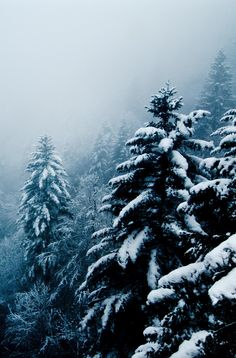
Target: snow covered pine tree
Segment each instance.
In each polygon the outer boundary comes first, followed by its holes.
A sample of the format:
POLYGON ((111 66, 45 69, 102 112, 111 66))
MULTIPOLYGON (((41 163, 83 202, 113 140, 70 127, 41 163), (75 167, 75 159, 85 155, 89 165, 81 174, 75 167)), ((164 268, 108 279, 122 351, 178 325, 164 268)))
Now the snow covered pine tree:
POLYGON ((200 235, 197 239, 193 239, 191 253, 194 262, 174 270, 160 279, 157 288, 149 293, 147 303, 152 307, 155 313, 151 326, 145 329, 144 334, 148 342, 137 349, 134 358, 157 357, 185 358, 190 357, 218 357, 233 358, 236 354, 235 340, 236 336, 236 316, 235 312, 236 292, 236 182, 236 161, 235 157, 236 149, 236 110, 229 110, 222 119, 230 124, 220 128, 212 134, 223 136, 218 147, 212 152, 224 152, 224 158, 206 158, 202 164, 202 168, 211 175, 211 179, 191 187, 189 200, 179 205, 178 210, 185 218, 193 215, 202 226, 195 226, 200 235))
POLYGON ((69 209, 70 196, 68 192, 68 187, 67 176, 62 164, 61 160, 56 153, 50 137, 45 136, 40 138, 39 143, 26 169, 31 175, 24 185, 22 199, 20 206, 20 222, 26 235, 24 242, 27 270, 26 275, 31 283, 42 282, 49 286, 53 284, 55 270, 63 253, 60 252, 62 248, 60 244, 66 239, 70 229, 68 225, 68 220, 70 217, 69 209))
POLYGON ((98 136, 95 142, 93 150, 91 154, 90 163, 90 168, 89 173, 98 176, 100 185, 106 184, 110 178, 112 174, 113 169, 112 156, 112 150, 114 143, 115 138, 111 128, 107 123, 104 123, 101 132, 98 136))
POLYGON ((189 190, 198 178, 193 169, 197 160, 193 157, 185 155, 185 148, 195 148, 203 145, 210 146, 207 142, 190 139, 193 132, 193 124, 199 119, 205 116, 208 112, 196 111, 186 115, 176 113, 182 106, 182 98, 174 98, 175 89, 168 86, 163 88, 152 98, 149 110, 157 121, 148 123, 145 128, 140 128, 132 139, 127 142, 133 155, 131 159, 120 164, 116 169, 123 174, 109 181, 112 188, 111 194, 104 197, 104 205, 101 210, 107 210, 114 215, 113 226, 102 229, 94 233, 93 238, 95 244, 87 253, 94 261, 88 270, 86 280, 81 287, 82 291, 88 291, 88 311, 81 324, 81 335, 84 347, 84 357, 129 357, 137 343, 141 340, 140 334, 145 320, 144 305, 148 291, 156 286, 160 276, 179 266, 180 262, 178 242, 180 237, 188 235, 182 228, 181 223, 176 214, 176 208, 183 200, 187 200, 189 190))
POLYGON ((129 151, 125 144, 128 138, 130 138, 130 135, 132 135, 131 129, 127 122, 123 121, 120 126, 117 133, 116 134, 113 147, 112 150, 112 156, 113 174, 115 173, 115 169, 117 165, 126 160, 129 158, 129 151))
POLYGON ((198 107, 208 110, 211 114, 207 121, 199 124, 196 129, 196 136, 199 138, 208 138, 212 132, 218 128, 220 120, 222 116, 227 110, 235 105, 235 98, 232 93, 232 75, 229 67, 226 63, 226 57, 223 51, 219 51, 216 57, 214 62, 211 67, 209 74, 204 87, 201 93, 200 98, 198 103, 198 107))

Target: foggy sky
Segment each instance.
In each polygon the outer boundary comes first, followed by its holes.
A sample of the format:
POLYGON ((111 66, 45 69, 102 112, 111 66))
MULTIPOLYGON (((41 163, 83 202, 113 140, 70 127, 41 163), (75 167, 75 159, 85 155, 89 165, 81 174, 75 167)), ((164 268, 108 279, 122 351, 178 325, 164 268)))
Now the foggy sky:
POLYGON ((15 158, 19 159, 37 140, 39 136, 47 133, 53 136, 59 148, 72 141, 83 142, 96 131, 105 119, 115 123, 135 112, 146 120, 144 107, 153 93, 168 80, 179 89, 179 94, 186 96, 186 101, 192 101, 190 97, 199 95, 191 92, 190 88, 198 88, 199 82, 205 77, 218 50, 232 45, 235 35, 236 0, 0 0, 0 157, 13 162, 15 158))

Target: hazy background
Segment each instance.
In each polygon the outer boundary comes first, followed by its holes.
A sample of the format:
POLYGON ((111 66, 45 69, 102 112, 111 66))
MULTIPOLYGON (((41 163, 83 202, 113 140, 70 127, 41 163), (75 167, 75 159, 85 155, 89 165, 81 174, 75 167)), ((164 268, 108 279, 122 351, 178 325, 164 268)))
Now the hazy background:
POLYGON ((236 32, 235 28, 236 0, 4 0, 0 0, 0 159, 13 166, 22 161, 26 153, 37 140, 40 135, 47 133, 53 136, 57 147, 61 150, 70 143, 78 143, 79 146, 93 139, 103 121, 107 120, 116 123, 123 118, 129 119, 137 115, 145 122, 146 116, 144 107, 148 102, 149 98, 168 79, 176 86, 188 107, 195 103, 195 99, 217 51, 222 48, 227 50, 233 44, 236 32))

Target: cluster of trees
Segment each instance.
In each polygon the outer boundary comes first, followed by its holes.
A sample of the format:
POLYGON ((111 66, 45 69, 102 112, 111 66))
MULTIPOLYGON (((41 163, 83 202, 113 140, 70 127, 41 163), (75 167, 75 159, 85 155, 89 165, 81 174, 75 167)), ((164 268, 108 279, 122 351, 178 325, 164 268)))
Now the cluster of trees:
POLYGON ((236 111, 232 88, 232 79, 223 53, 219 52, 199 101, 203 109, 181 114, 182 97, 175 97, 177 91, 168 84, 152 97, 147 110, 153 118, 130 139, 130 130, 124 122, 115 136, 105 124, 92 152, 79 176, 71 178, 72 185, 49 137, 42 137, 27 167, 29 177, 23 188, 18 218, 18 231, 0 242, 2 284, 0 301, 1 317, 1 355, 7 357, 85 357, 89 358, 212 357, 235 357, 236 319, 235 310, 236 292, 236 111))

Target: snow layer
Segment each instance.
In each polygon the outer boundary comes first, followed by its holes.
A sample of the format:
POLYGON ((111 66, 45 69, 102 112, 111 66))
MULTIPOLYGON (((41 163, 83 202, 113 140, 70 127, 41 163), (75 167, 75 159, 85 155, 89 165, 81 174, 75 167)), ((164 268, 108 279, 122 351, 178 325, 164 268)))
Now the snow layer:
POLYGON ((205 343, 206 338, 211 334, 205 330, 197 332, 193 333, 191 338, 189 339, 191 340, 185 340, 179 347, 178 351, 170 356, 170 358, 191 358, 202 357, 204 354, 203 347, 201 347, 201 343, 205 343))
POLYGON ((174 145, 173 139, 169 138, 163 138, 160 142, 158 146, 159 151, 162 153, 166 153, 171 149, 173 148, 173 143, 174 145))
POLYGON ((190 282, 195 282, 198 278, 203 271, 204 273, 205 267, 205 266, 203 262, 195 262, 197 263, 192 263, 188 265, 184 266, 183 266, 172 271, 168 274, 162 277, 159 281, 159 286, 170 286, 178 283, 185 282, 186 280, 190 282))
POLYGON ((188 169, 188 165, 187 161, 182 154, 177 151, 178 150, 173 150, 172 153, 172 162, 173 164, 178 166, 185 170, 186 172, 188 169))
POLYGON ((158 288, 160 289, 153 290, 150 292, 147 298, 147 304, 155 304, 162 301, 166 299, 171 299, 176 298, 176 294, 174 290, 173 289, 165 288, 158 288))
POLYGON ((137 348, 134 355, 133 354, 132 358, 146 358, 150 357, 150 353, 154 353, 157 352, 160 347, 160 345, 156 343, 150 342, 147 343, 137 348))
POLYGON ((151 190, 148 190, 144 191, 134 199, 127 204, 120 212, 118 217, 114 220, 113 225, 114 228, 118 227, 119 225, 123 220, 125 218, 132 212, 135 210, 138 210, 138 206, 139 207, 147 202, 153 198, 152 192, 151 190))
MULTIPOLYGON (((202 230, 201 226, 197 221, 194 215, 185 214, 184 219, 185 222, 188 228, 193 232, 198 233, 202 235, 208 235, 203 231, 205 230, 202 230)), ((180 210, 180 206, 179 205, 178 210, 180 210)))
POLYGON ((210 268, 211 270, 215 270, 224 268, 228 266, 231 259, 236 265, 236 234, 235 234, 231 236, 226 240, 220 244, 206 255, 204 261, 206 266, 210 268))
POLYGON ((157 251, 155 248, 153 251, 152 249, 151 255, 147 276, 147 282, 151 290, 156 288, 161 275, 160 268, 160 267, 157 260, 157 251))
POLYGON ((88 271, 86 276, 86 280, 93 276, 95 271, 100 270, 108 265, 115 259, 116 255, 116 253, 110 253, 102 257, 94 263, 93 264, 89 266, 88 271))
POLYGON ((147 137, 154 137, 158 135, 158 136, 163 138, 165 135, 165 131, 162 129, 150 126, 146 127, 144 127, 139 129, 135 132, 135 136, 142 137, 142 138, 147 137))
MULTIPOLYGON (((205 257, 203 261, 189 264, 190 265, 183 266, 172 271, 168 274, 162 277, 158 282, 159 288, 151 291, 148 296, 147 304, 155 304, 164 299, 169 298, 174 298, 175 294, 174 287, 187 281, 190 282, 195 282, 204 274, 211 276, 218 272, 222 272, 235 265, 236 263, 236 234, 234 234, 208 253, 205 257)), ((230 272, 212 285, 208 291, 209 297, 214 305, 223 299, 236 300, 236 268, 233 268, 230 272)))
POLYGON ((208 293, 210 297, 213 304, 214 305, 221 301, 225 299, 232 300, 236 301, 236 268, 234 268, 225 276, 219 280, 209 289, 208 293))
POLYGON ((228 187, 231 182, 231 180, 229 179, 214 179, 216 180, 207 181, 200 183, 196 185, 191 188, 190 193, 193 194, 197 195, 199 192, 207 190, 207 189, 211 188, 216 192, 219 197, 225 197, 228 193, 228 187))
POLYGON ((108 323, 109 323, 110 317, 112 315, 113 311, 113 307, 115 302, 118 296, 114 295, 105 300, 104 303, 105 306, 103 315, 101 321, 103 329, 105 329, 108 323))
POLYGON ((140 251, 148 237, 148 228, 145 228, 139 232, 135 232, 128 236, 127 240, 126 238, 118 253, 118 261, 120 265, 124 268, 126 267, 130 259, 134 264, 136 260, 140 251))

